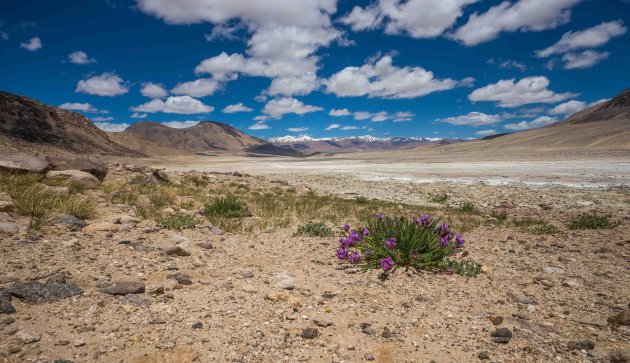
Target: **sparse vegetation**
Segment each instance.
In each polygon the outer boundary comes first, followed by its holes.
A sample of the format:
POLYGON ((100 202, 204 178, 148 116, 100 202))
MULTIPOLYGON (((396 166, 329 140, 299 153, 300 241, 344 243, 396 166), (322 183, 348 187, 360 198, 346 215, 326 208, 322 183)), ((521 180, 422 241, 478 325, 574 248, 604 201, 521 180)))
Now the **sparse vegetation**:
POLYGON ((477 214, 479 213, 476 209, 474 204, 471 202, 465 202, 460 206, 459 210, 464 213, 473 214, 477 214))
POLYGON ((600 229, 610 229, 614 228, 619 224, 616 222, 611 220, 610 216, 604 215, 599 215, 595 213, 588 214, 583 214, 574 219, 570 221, 568 227, 573 230, 600 229))
POLYGON ((229 194, 224 197, 218 197, 214 199, 209 203, 204 206, 204 214, 209 217, 218 216, 228 218, 237 218, 246 217, 251 215, 245 206, 242 200, 233 195, 229 194))
POLYGON ((507 222, 508 218, 508 213, 504 210, 496 211, 498 210, 495 210, 491 211, 490 216, 495 219, 495 224, 499 225, 503 225, 507 222))
POLYGON ((158 223, 166 228, 173 230, 177 230, 188 229, 194 228, 197 224, 196 220, 193 216, 187 215, 173 215, 158 219, 158 223))
POLYGON ((89 196, 77 195, 71 195, 67 197, 60 200, 60 209, 64 212, 71 215, 81 219, 85 219, 94 217, 97 213, 97 205, 93 198, 89 196))
POLYGON ((316 223, 310 222, 299 226, 297 230, 294 234, 294 236, 322 237, 330 237, 334 236, 334 232, 323 222, 318 222, 316 223))
POLYGON ((444 193, 440 194, 434 194, 430 195, 428 200, 433 203, 443 204, 447 202, 449 198, 448 194, 444 193))
POLYGON ((525 232, 538 235, 550 235, 560 233, 560 229, 556 226, 550 223, 543 219, 531 218, 523 218, 519 219, 512 220, 513 225, 518 228, 525 232))
POLYGON ((51 213, 58 208, 59 200, 59 195, 49 189, 45 186, 40 184, 33 184, 24 188, 20 187, 12 188, 8 193, 12 199, 16 209, 21 213, 29 216, 30 220, 28 230, 37 230, 46 224, 51 213))
POLYGON ((367 221, 366 226, 351 230, 349 225, 344 225, 343 229, 348 236, 340 239, 340 246, 337 251, 336 256, 339 260, 368 269, 381 268, 386 275, 399 268, 451 273, 457 273, 474 276, 480 272, 481 266, 474 262, 454 259, 455 255, 463 252, 465 240, 463 236, 452 233, 447 223, 440 223, 427 214, 419 218, 387 217, 378 212, 374 217, 367 221))

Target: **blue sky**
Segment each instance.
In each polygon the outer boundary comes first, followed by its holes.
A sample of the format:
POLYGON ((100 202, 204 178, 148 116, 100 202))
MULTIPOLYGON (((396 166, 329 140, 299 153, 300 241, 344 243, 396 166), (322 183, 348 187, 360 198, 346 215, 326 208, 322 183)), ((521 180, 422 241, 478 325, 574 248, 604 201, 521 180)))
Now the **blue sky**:
POLYGON ((358 2, 329 0, 180 0, 154 0, 16 1, 0 0, 0 89, 38 99, 46 103, 82 112, 105 130, 119 130, 134 122, 149 120, 180 127, 205 119, 228 123, 260 138, 306 134, 315 137, 350 136, 480 137, 495 133, 510 132, 548 125, 601 99, 608 99, 630 86, 630 40, 627 29, 630 18, 630 3, 626 0, 521 0, 504 1, 478 0, 379 0, 358 2))

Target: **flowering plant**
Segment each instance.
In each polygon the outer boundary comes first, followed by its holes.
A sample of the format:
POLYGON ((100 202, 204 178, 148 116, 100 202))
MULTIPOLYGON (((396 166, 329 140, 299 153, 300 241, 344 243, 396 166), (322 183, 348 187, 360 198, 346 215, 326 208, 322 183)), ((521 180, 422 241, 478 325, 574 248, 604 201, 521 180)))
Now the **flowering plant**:
POLYGON ((464 253, 465 240, 463 236, 452 232, 447 223, 440 223, 427 214, 423 216, 410 219, 404 217, 394 218, 378 213, 364 226, 354 229, 346 224, 342 228, 346 235, 339 240, 340 245, 336 253, 337 258, 345 262, 367 268, 381 268, 386 275, 400 267, 419 270, 442 271, 448 273, 455 273, 473 276, 480 272, 480 265, 473 262, 452 259, 458 255, 464 253))

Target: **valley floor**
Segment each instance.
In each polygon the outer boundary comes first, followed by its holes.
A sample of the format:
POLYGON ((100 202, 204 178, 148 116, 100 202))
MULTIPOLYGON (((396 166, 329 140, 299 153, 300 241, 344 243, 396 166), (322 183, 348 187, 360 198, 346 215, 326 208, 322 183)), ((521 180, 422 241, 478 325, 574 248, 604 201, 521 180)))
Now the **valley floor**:
POLYGON ((0 362, 50 362, 57 358, 78 362, 461 362, 619 362, 630 358, 630 326, 606 321, 630 310, 630 162, 620 159, 562 162, 556 160, 427 163, 335 157, 314 159, 199 157, 185 159, 130 161, 165 168, 170 180, 177 181, 176 196, 159 214, 181 213, 195 216, 205 200, 228 192, 238 195, 252 208, 253 216, 235 227, 197 217, 203 225, 179 231, 162 228, 153 220, 138 218, 133 202, 115 199, 137 174, 116 166, 108 175, 102 189, 84 192, 98 202, 98 212, 83 230, 52 222, 30 239, 23 233, 29 220, 16 212, 0 213, 0 221, 19 224, 22 232, 1 242, 0 287, 8 289, 17 281, 67 281, 79 286, 83 294, 52 302, 31 305, 13 296, 14 314, 0 314, 0 362), (343 267, 335 258, 336 237, 293 236, 298 226, 313 220, 324 220, 331 228, 347 222, 356 225, 360 210, 407 214, 433 213, 464 231, 470 258, 484 265, 483 273, 475 277, 430 273, 414 274, 399 270, 382 282, 377 271, 361 272, 343 267), (609 229, 577 230, 568 228, 572 220, 585 213, 607 214, 616 225, 609 229), (104 294, 103 289, 125 279, 146 285, 144 293, 119 295, 104 294), (514 334, 507 344, 494 342, 491 333, 503 326, 514 334), (189 184, 192 169, 208 183, 189 184), (475 206, 473 211, 462 211, 466 203, 475 206), (272 197, 263 203, 259 196, 266 193, 272 197), (171 252, 177 246, 186 253, 171 252))

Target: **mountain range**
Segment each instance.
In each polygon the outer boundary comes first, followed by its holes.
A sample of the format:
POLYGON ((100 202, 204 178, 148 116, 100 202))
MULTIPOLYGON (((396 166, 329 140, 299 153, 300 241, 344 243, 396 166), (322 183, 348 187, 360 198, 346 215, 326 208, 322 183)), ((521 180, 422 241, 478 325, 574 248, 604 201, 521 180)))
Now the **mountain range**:
POLYGON ((278 146, 287 147, 300 152, 307 153, 355 152, 368 151, 402 150, 409 149, 428 144, 450 144, 465 141, 460 139, 423 138, 390 137, 384 138, 380 138, 368 135, 351 137, 315 138, 305 135, 300 136, 286 136, 269 139, 268 141, 278 146))

